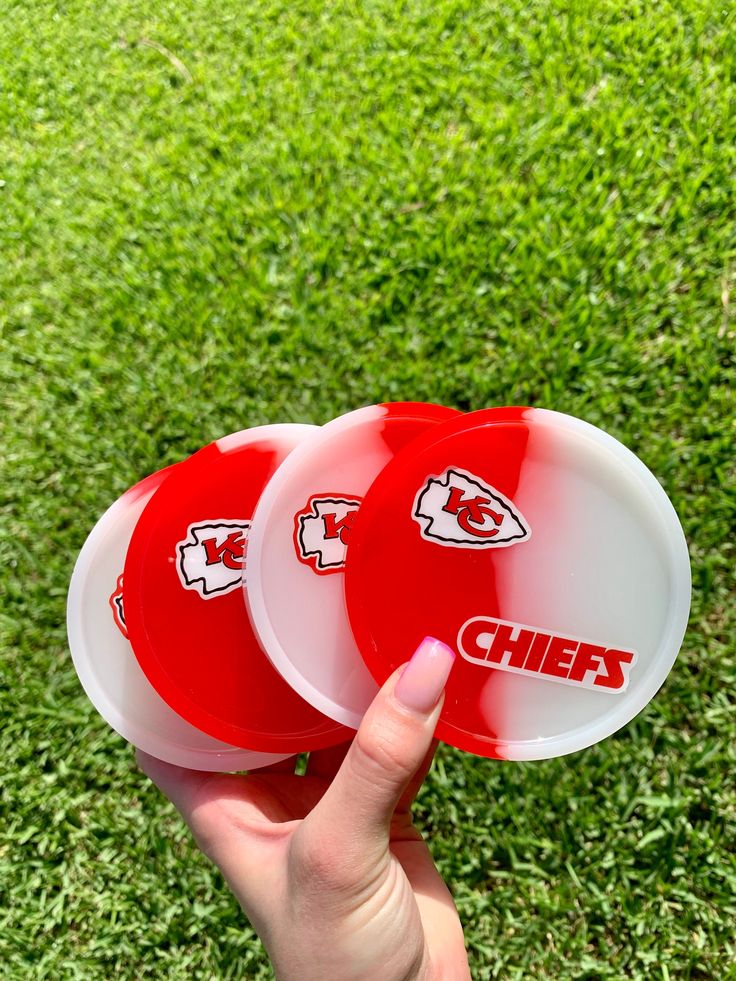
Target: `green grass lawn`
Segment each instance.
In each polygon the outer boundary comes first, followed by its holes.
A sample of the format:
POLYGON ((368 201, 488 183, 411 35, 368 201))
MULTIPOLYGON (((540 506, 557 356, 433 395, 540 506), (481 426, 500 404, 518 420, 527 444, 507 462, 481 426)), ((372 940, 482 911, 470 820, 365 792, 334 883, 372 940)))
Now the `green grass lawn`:
POLYGON ((132 482, 226 432, 271 421, 321 422, 358 405, 393 399, 432 400, 467 409, 507 403, 533 404, 570 412, 604 428, 636 451, 661 480, 680 514, 691 549, 694 585, 692 620, 681 655, 663 690, 635 722, 601 745, 563 759, 506 765, 443 749, 419 799, 418 820, 460 906, 475 977, 511 979, 736 979, 735 622, 733 600, 736 247, 736 8, 724 0, 471 3, 467 0, 334 2, 293 0, 169 2, 8 1, 0 12, 0 388, 2 392, 0 958, 2 979, 268 978, 262 949, 221 879, 195 850, 172 810, 135 769, 131 749, 100 720, 79 687, 67 652, 64 596, 76 554, 98 514, 132 482))

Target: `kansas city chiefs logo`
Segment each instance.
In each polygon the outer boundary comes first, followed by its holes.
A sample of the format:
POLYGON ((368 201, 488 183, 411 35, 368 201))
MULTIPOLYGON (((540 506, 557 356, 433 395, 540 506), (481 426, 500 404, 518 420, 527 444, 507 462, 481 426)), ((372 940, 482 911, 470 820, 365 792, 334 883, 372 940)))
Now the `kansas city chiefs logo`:
POLYGON ((329 574, 343 570, 350 530, 362 500, 361 498, 336 495, 315 495, 310 498, 306 506, 295 515, 294 543, 298 559, 319 574, 329 574))
POLYGON ((500 492, 477 477, 458 468, 448 468, 441 476, 429 478, 416 495, 412 517, 419 525, 423 538, 448 547, 465 547, 484 548, 507 547, 531 537, 531 529, 519 510, 500 492))
POLYGON ((457 639, 458 651, 465 660, 482 667, 509 672, 595 691, 618 693, 626 690, 631 672, 639 657, 636 651, 568 635, 559 635, 554 631, 486 616, 477 616, 469 619, 461 626, 457 639))
POLYGON ((247 537, 251 521, 231 520, 213 520, 190 524, 185 539, 176 544, 177 570, 181 584, 186 589, 195 590, 204 599, 220 596, 240 587, 242 583, 247 537))
POLYGON ((121 573, 117 579, 115 589, 109 598, 109 603, 115 624, 122 633, 124 637, 129 638, 125 621, 123 602, 123 574, 121 573))

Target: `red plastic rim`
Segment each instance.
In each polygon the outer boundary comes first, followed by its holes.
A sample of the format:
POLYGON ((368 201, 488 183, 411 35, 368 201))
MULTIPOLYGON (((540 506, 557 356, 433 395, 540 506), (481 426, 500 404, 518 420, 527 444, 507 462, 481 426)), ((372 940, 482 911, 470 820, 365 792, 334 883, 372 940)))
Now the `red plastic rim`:
POLYGON ((133 651, 153 687, 178 714, 206 733, 235 746, 272 753, 294 753, 333 745, 350 737, 351 732, 318 712, 288 687, 263 654, 251 628, 242 591, 242 571, 250 521, 263 488, 290 450, 314 433, 314 427, 285 425, 255 428, 211 444, 178 466, 166 479, 144 510, 131 540, 124 569, 126 622, 133 651))

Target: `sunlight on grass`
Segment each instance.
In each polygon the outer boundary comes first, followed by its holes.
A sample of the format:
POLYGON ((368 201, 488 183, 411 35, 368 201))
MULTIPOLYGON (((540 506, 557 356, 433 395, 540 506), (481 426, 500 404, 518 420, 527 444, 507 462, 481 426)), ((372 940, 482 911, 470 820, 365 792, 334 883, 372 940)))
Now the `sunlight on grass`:
POLYGON ((80 690, 68 655, 64 625, 65 593, 75 556, 95 519, 130 483, 227 432, 270 421, 321 422, 359 405, 390 399, 428 399, 467 409, 507 403, 534 404, 575 414, 609 431, 641 456, 674 500, 692 550, 695 604, 683 652, 663 690, 638 720, 600 746, 553 762, 506 766, 443 748, 419 800, 418 820, 457 899, 477 979, 711 979, 733 977, 736 863, 733 568, 736 251, 736 14, 729 3, 512 2, 490 5, 453 0, 317 4, 310 0, 187 4, 41 2, 7 7, 0 36, 0 380, 3 396, 3 466, 0 547, 5 589, 0 600, 3 792, 0 807, 0 976, 11 979, 268 978, 261 947, 220 878, 194 849, 172 810, 135 770, 130 749, 100 720, 80 690))

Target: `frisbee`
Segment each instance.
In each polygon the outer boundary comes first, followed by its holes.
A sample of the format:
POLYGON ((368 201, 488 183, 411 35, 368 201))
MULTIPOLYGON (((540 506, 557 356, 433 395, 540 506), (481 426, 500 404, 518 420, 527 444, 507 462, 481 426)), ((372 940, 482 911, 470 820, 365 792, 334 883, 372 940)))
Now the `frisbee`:
POLYGON ((293 689, 325 715, 356 729, 378 687, 361 658, 351 632, 344 603, 343 569, 350 538, 350 527, 373 480, 395 454, 419 435, 460 413, 442 406, 418 403, 392 403, 361 408, 331 421, 287 458, 265 489, 257 507, 249 534, 246 594, 251 620, 269 659, 293 689))
POLYGON ((352 527, 345 571, 346 600, 351 624, 362 656, 377 684, 408 659, 425 635, 435 636, 457 652, 436 734, 450 745, 488 757, 529 760, 559 756, 590 746, 621 728, 641 711, 662 685, 678 653, 686 629, 690 600, 690 572, 687 546, 676 513, 657 479, 631 451, 602 430, 570 416, 548 410, 511 407, 473 412, 430 429, 390 461, 366 493, 352 527))
POLYGON ((148 680, 168 705, 188 722, 216 739, 259 752, 290 754, 333 745, 352 735, 302 700, 280 677, 261 650, 249 623, 242 590, 242 575, 251 520, 259 497, 272 474, 294 448, 317 431, 314 426, 276 425, 251 429, 216 441, 177 466, 145 506, 133 533, 124 569, 126 623, 133 651, 148 680))
POLYGON ((87 696, 105 721, 126 740, 147 753, 172 764, 205 771, 250 770, 278 761, 283 756, 247 751, 212 738, 188 723, 174 712, 148 682, 135 657, 128 640, 122 591, 125 556, 137 519, 152 496, 173 469, 168 468, 146 478, 127 491, 103 514, 84 543, 74 568, 68 596, 67 621, 70 649, 76 671, 87 696))

